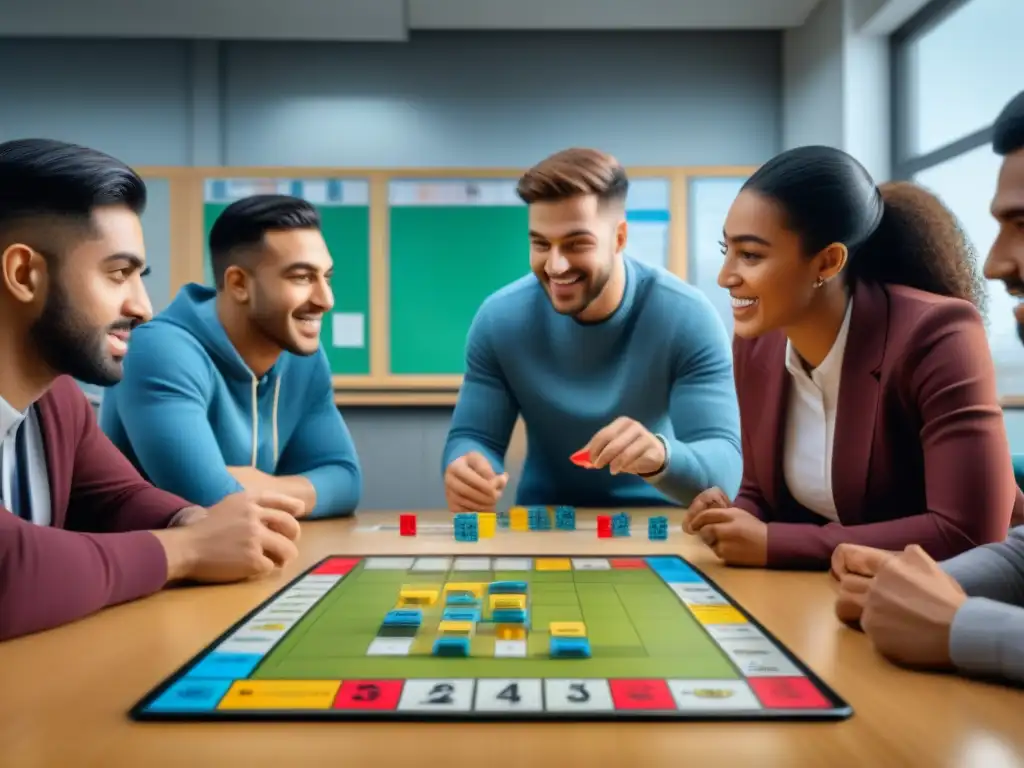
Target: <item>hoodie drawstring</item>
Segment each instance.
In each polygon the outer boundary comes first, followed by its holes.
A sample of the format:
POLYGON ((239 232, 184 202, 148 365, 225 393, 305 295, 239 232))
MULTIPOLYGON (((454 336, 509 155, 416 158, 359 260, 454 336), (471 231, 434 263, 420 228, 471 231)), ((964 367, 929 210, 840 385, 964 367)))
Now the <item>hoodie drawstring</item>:
MULTIPOLYGON (((251 466, 256 469, 258 456, 259 432, 258 385, 258 381, 254 375, 252 382, 252 429, 253 437, 251 461, 251 466)), ((278 414, 278 409, 281 380, 278 376, 275 381, 272 416, 272 431, 274 463, 275 467, 279 459, 278 414)))
POLYGON ((273 402, 272 421, 273 447, 275 469, 279 458, 278 423, 278 406, 281 381, 280 377, 275 379, 275 386, 273 402))

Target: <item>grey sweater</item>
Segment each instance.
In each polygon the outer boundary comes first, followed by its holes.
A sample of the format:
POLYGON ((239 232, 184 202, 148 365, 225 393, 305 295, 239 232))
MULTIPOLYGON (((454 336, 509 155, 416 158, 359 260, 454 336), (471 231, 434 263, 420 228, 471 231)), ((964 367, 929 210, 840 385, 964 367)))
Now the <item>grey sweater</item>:
POLYGON ((996 678, 1015 683, 1024 683, 1024 526, 1017 526, 1010 531, 1005 541, 976 548, 942 563, 942 568, 960 584, 969 597, 955 615, 951 630, 950 651, 953 663, 961 671, 968 674, 996 678))

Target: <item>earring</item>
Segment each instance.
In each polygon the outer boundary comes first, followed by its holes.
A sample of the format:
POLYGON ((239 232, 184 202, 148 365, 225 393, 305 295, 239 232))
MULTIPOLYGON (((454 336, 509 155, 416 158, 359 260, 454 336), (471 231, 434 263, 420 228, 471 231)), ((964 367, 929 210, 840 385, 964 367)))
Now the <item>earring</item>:
POLYGON ((815 288, 820 288, 826 282, 824 277, 819 276, 815 282, 814 285, 815 288))

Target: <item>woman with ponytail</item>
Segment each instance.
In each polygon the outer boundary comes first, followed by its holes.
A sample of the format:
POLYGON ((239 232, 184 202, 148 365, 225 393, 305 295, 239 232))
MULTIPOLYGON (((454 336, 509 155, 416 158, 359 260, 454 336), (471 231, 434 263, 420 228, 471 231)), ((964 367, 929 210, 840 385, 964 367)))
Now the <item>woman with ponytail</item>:
POLYGON ((877 186, 865 169, 849 155, 835 148, 812 146, 784 152, 760 168, 746 183, 731 208, 724 226, 719 284, 731 293, 734 316, 734 364, 742 425, 743 481, 735 500, 712 488, 698 496, 686 514, 685 529, 699 535, 729 565, 827 569, 834 548, 845 542, 897 551, 916 543, 936 559, 947 558, 981 544, 1004 539, 1012 518, 1024 515, 1024 497, 1017 487, 982 316, 984 288, 971 248, 952 214, 929 192, 908 182, 877 186))

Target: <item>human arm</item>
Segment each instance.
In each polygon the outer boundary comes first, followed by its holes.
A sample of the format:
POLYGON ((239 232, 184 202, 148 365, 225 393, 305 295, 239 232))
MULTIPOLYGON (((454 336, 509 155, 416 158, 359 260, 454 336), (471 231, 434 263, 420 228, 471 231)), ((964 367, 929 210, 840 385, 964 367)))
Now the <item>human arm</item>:
POLYGON ((362 492, 362 473, 354 441, 335 403, 330 367, 325 353, 320 349, 305 400, 306 409, 280 457, 275 475, 265 477, 263 488, 299 498, 304 502, 309 516, 315 518, 350 516, 359 504, 362 492))
POLYGON ((981 544, 1004 539, 1017 491, 1012 475, 1002 412, 996 396, 994 372, 983 325, 972 306, 958 302, 938 304, 926 312, 918 322, 901 365, 903 403, 920 425, 919 433, 924 461, 925 509, 907 509, 904 518, 861 525, 768 522, 769 567, 827 567, 834 549, 842 542, 898 551, 915 542, 936 559, 944 559, 981 544))
POLYGON ((1010 531, 1005 541, 977 547, 941 563, 941 568, 961 585, 966 594, 972 597, 983 598, 1024 608, 1024 526, 1017 526, 1010 531))
POLYGON ((753 423, 750 416, 744 418, 744 413, 750 413, 751 409, 764 407, 761 402, 747 403, 744 393, 749 391, 749 381, 744 388, 745 377, 747 373, 746 361, 750 348, 750 342, 738 336, 733 337, 733 362, 735 373, 735 386, 739 407, 742 453, 742 476, 739 491, 732 503, 735 507, 746 511, 760 520, 765 521, 769 516, 769 507, 754 474, 752 459, 753 446, 749 429, 744 429, 744 424, 753 423))
POLYGON ((723 323, 707 301, 690 301, 683 307, 672 305, 671 312, 666 311, 666 321, 671 329, 672 380, 669 402, 669 414, 674 434, 661 436, 666 445, 666 462, 662 471, 647 480, 668 496, 688 505, 700 492, 716 486, 732 497, 736 492, 742 472, 742 459, 740 443, 740 422, 729 342, 723 323))
POLYGON ((196 340, 174 328, 154 326, 140 329, 124 364, 124 375, 117 387, 117 397, 122 424, 137 460, 148 478, 158 487, 179 495, 198 505, 211 506, 230 494, 242 491, 244 487, 229 471, 209 421, 206 404, 213 384, 211 362, 196 340), (174 350, 174 365, 168 365, 167 352, 169 348, 174 350))
POLYGON ((519 410, 519 406, 501 369, 493 342, 489 307, 485 304, 477 314, 467 335, 466 354, 466 367, 443 453, 442 475, 453 461, 470 453, 479 453, 485 458, 496 475, 504 473, 505 456, 519 410))

